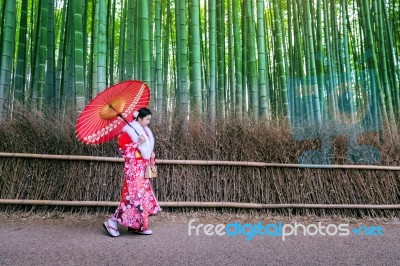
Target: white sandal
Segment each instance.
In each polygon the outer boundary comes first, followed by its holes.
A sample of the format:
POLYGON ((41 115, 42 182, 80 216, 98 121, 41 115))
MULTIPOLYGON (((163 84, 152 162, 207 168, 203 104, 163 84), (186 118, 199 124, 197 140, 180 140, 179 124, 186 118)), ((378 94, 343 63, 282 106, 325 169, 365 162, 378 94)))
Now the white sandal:
POLYGON ((145 230, 133 229, 135 228, 128 227, 128 232, 131 232, 135 234, 147 235, 151 235, 153 233, 152 230, 149 229, 145 230))
POLYGON ((152 230, 148 229, 147 230, 134 232, 135 233, 145 235, 151 235, 153 233, 152 230))
POLYGON ((113 227, 108 224, 108 221, 105 221, 103 224, 103 226, 107 232, 108 232, 110 236, 114 237, 118 237, 120 234, 118 230, 118 229, 113 227))

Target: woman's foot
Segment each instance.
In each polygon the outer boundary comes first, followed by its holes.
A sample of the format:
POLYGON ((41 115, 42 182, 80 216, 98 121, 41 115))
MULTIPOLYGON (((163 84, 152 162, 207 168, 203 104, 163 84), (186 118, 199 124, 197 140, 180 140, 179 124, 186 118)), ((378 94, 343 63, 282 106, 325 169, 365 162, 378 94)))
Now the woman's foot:
POLYGON ((118 237, 120 234, 118 230, 118 223, 109 219, 109 220, 104 222, 103 225, 103 226, 107 232, 108 232, 110 236, 114 237, 118 237))
POLYGON ((129 227, 128 228, 128 232, 131 232, 136 234, 147 235, 151 235, 153 233, 152 230, 149 229, 145 230, 136 229, 129 227))

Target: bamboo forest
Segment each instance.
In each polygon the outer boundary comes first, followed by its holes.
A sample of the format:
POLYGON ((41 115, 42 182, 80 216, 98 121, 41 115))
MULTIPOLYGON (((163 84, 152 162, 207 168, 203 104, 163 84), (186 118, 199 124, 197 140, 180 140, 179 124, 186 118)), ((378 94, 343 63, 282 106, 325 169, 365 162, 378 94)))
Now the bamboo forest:
POLYGON ((0 0, 0 52, 1 56, 0 89, 0 120, 12 117, 13 110, 21 105, 59 112, 72 107, 79 112, 97 94, 112 85, 129 79, 142 80, 151 88, 151 107, 161 116, 166 112, 179 112, 187 115, 202 114, 209 118, 250 118, 262 121, 289 121, 293 124, 320 123, 333 120, 343 124, 363 123, 368 126, 389 125, 396 131, 400 112, 399 77, 400 27, 400 1, 396 0, 242 0, 92 0, 88 1, 68 0, 0 0))

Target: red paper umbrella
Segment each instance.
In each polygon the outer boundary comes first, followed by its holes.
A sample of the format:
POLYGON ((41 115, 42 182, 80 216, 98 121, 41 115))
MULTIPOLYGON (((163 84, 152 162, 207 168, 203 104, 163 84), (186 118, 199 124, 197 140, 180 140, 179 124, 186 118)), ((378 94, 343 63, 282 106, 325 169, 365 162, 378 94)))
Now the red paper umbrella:
POLYGON ((141 81, 135 80, 129 80, 113 85, 97 95, 84 109, 78 118, 76 125, 76 130, 77 138, 82 142, 88 144, 98 144, 106 142, 114 138, 120 134, 122 128, 127 122, 132 120, 132 116, 133 112, 143 107, 147 107, 150 99, 150 91, 148 86, 141 81))

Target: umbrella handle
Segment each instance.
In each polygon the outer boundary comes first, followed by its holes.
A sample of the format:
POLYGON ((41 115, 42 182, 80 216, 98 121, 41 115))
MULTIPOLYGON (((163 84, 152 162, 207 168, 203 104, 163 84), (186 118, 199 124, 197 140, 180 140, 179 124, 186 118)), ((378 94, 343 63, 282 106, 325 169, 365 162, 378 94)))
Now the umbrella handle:
MULTIPOLYGON (((121 113, 118 113, 117 117, 118 116, 124 120, 135 132, 139 137, 140 137, 139 133, 133 128, 127 120, 123 117, 121 113)), ((118 112, 110 103, 109 106, 109 107, 115 111, 118 112)))
MULTIPOLYGON (((117 117, 118 116, 124 120, 135 132, 139 137, 140 137, 139 133, 133 128, 127 120, 123 117, 121 113, 118 113, 117 117)), ((110 103, 109 106, 109 107, 115 111, 118 112, 110 103)))
POLYGON ((140 135, 132 125, 130 125, 130 123, 120 114, 117 115, 122 118, 127 124, 129 126, 134 130, 136 134, 140 137, 140 135))

